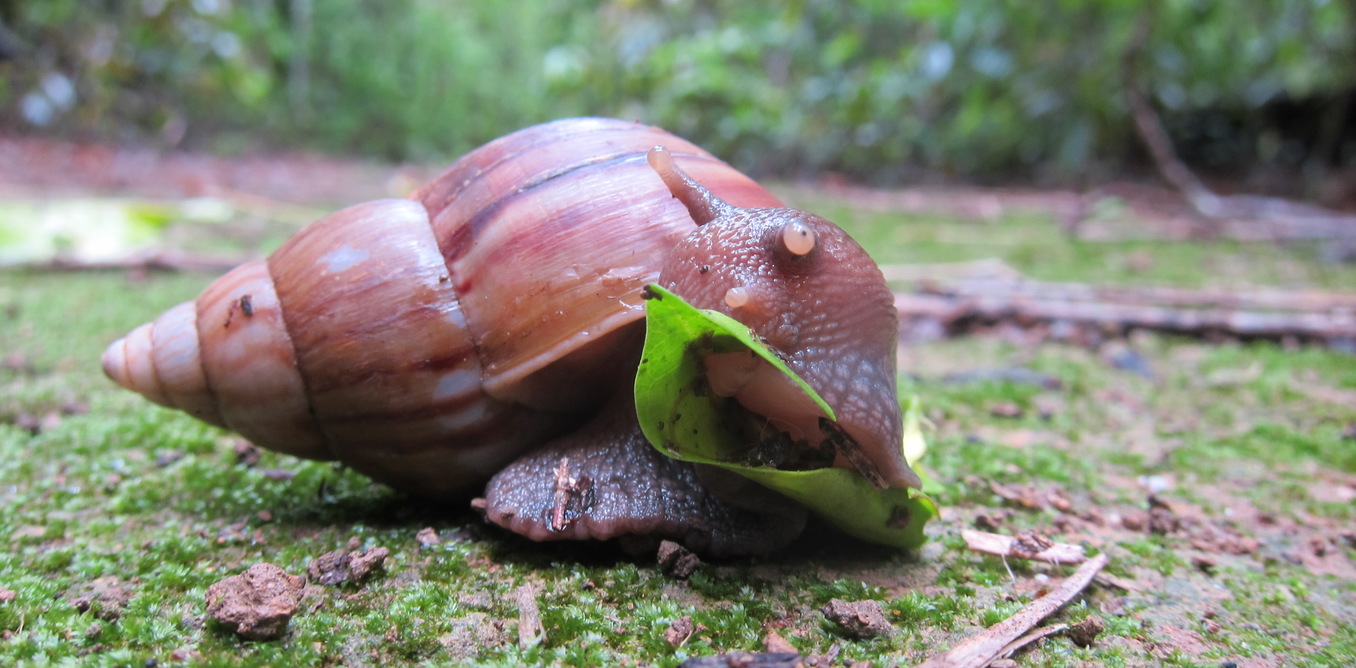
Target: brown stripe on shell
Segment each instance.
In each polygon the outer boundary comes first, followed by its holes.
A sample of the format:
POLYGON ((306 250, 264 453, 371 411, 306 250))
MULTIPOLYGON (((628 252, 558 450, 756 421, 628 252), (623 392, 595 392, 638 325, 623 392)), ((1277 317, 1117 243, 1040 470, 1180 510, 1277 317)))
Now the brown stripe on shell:
MULTIPOLYGON (((667 200, 667 189, 659 188, 653 180, 656 176, 645 160, 645 152, 632 151, 572 165, 567 168, 536 175, 533 179, 520 182, 477 208, 468 200, 463 200, 455 216, 448 212, 438 218, 435 226, 440 232, 447 230, 451 236, 438 238, 446 261, 450 266, 470 249, 472 239, 479 240, 481 231, 491 225, 498 225, 506 217, 520 224, 526 218, 503 215, 502 209, 513 206, 539 207, 537 189, 558 186, 577 192, 595 192, 595 197, 579 199, 573 209, 543 209, 536 225, 549 231, 552 236, 568 234, 580 226, 592 224, 594 217, 588 214, 591 209, 635 222, 642 221, 651 197, 658 194, 660 203, 667 200)), ((704 154, 679 154, 688 171, 708 178, 715 188, 742 200, 755 202, 764 207, 781 206, 769 193, 724 163, 704 154)), ((684 236, 691 232, 690 216, 679 204, 674 210, 683 214, 664 217, 664 221, 687 221, 681 228, 684 236)), ((459 277, 463 286, 469 278, 459 277)))
POLYGON ((643 159, 656 142, 677 147, 686 167, 716 193, 748 206, 777 206, 779 202, 753 181, 685 141, 653 128, 610 120, 611 132, 577 132, 560 135, 552 123, 515 134, 462 158, 432 185, 416 194, 434 210, 433 227, 455 281, 486 372, 486 391, 500 399, 523 395, 518 389, 523 380, 641 317, 640 289, 655 279, 672 246, 694 228, 689 216, 643 159), (456 206, 438 210, 448 191, 455 191, 456 206))
POLYGON ((478 210, 510 191, 502 189, 542 180, 551 174, 570 171, 578 166, 608 160, 616 156, 646 151, 656 143, 662 143, 679 152, 710 156, 705 151, 688 141, 651 126, 609 118, 581 118, 550 122, 524 129, 496 139, 457 160, 438 176, 412 194, 411 198, 422 202, 434 218, 455 201, 460 209, 478 210))
MULTIPOLYGON (((612 119, 569 119, 535 126, 495 140, 456 161, 434 180, 417 190, 411 197, 425 204, 437 228, 440 245, 449 261, 460 256, 475 235, 464 230, 467 221, 504 199, 553 179, 561 178, 579 169, 605 163, 642 157, 656 144, 664 144, 685 165, 698 161, 707 161, 719 166, 704 173, 720 173, 722 184, 707 186, 734 204, 747 207, 780 206, 776 198, 751 180, 688 141, 654 127, 612 119)), ((656 186, 656 193, 668 198, 668 190, 656 186)), ((657 181, 658 177, 650 171, 649 176, 657 181)))

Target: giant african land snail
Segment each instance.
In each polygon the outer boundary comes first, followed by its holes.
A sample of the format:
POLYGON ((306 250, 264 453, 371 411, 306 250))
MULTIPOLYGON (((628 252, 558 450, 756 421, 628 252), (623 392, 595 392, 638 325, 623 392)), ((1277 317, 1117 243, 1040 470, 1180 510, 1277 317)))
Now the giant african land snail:
MULTIPOLYGON (((818 217, 779 207, 780 203, 756 183, 682 139, 651 127, 605 119, 571 119, 528 128, 477 148, 407 199, 370 201, 333 213, 301 231, 265 260, 245 264, 212 283, 196 301, 179 305, 110 346, 102 361, 109 377, 148 398, 240 433, 263 447, 308 458, 336 459, 390 486, 436 500, 471 495, 489 480, 482 506, 489 520, 534 539, 667 537, 714 556, 765 553, 799 534, 805 511, 786 499, 725 473, 665 458, 644 441, 630 404, 630 382, 640 352, 643 285, 656 281, 696 306, 726 312, 767 340, 829 403, 859 456, 850 462, 885 486, 917 486, 917 478, 901 457, 901 416, 895 393, 896 322, 891 297, 875 264, 842 230, 818 217), (582 484, 586 493, 561 495, 582 484)), ((707 360, 711 384, 796 441, 819 439, 815 415, 755 363, 737 357, 707 360)))

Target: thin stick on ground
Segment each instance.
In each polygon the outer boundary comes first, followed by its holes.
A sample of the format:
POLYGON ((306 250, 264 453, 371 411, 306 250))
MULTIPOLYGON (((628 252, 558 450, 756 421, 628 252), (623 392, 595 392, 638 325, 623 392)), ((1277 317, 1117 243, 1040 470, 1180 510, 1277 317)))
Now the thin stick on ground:
POLYGON ((1104 552, 1090 559, 1045 596, 1034 601, 1009 618, 964 641, 950 650, 919 665, 919 668, 981 668, 1000 656, 1006 647, 1023 636, 1041 621, 1058 610, 1085 589, 1095 576, 1108 562, 1108 556, 1104 552))
POLYGON ((1005 658, 1010 656, 1019 650, 1038 641, 1048 637, 1068 630, 1069 624, 1056 624, 1048 627, 1043 627, 1026 634, 1004 646, 998 653, 995 658, 1005 658))
POLYGON ((1035 301, 1085 302, 1189 308, 1209 308, 1233 311, 1312 311, 1327 312, 1356 310, 1356 294, 1345 292, 1272 288, 1246 289, 1199 289, 1163 286, 1124 286, 1069 282, 1038 281, 1020 276, 945 275, 939 274, 914 280, 915 289, 925 293, 961 297, 998 296, 1035 301))

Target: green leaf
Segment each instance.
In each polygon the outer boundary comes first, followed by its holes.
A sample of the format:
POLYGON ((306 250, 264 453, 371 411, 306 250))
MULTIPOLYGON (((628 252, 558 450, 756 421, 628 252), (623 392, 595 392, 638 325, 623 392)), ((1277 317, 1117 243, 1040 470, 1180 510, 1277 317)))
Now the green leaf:
MULTIPOLYGON (((938 513, 934 502, 916 491, 903 489, 876 489, 856 470, 836 468, 791 471, 745 464, 750 447, 737 427, 744 410, 735 400, 714 395, 705 381, 704 358, 713 353, 752 351, 790 378, 834 420, 833 410, 747 327, 718 312, 696 309, 669 291, 651 284, 646 309, 647 334, 636 382, 637 417, 648 440, 667 457, 725 468, 800 502, 847 533, 866 540, 902 548, 916 548, 924 542, 923 526, 938 513)), ((926 450, 918 425, 917 400, 906 415, 906 435, 913 458, 926 450)))

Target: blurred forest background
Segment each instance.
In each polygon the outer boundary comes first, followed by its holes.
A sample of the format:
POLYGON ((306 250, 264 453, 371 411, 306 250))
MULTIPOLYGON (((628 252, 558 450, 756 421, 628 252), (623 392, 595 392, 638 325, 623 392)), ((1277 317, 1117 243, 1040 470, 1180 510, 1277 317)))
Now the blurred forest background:
POLYGON ((638 119, 686 135, 753 174, 795 177, 832 172, 861 183, 888 185, 929 178, 1069 183, 1134 172, 1148 165, 1126 95, 1136 85, 1159 113, 1177 152, 1194 169, 1265 190, 1341 206, 1350 195, 1323 185, 1354 180, 1356 156, 1356 0, 1124 0, 993 3, 980 0, 798 0, 778 4, 733 1, 539 0, 506 5, 455 0, 0 0, 0 125, 9 131, 236 153, 272 146, 420 161, 442 161, 511 130, 555 117, 596 114, 638 119))

